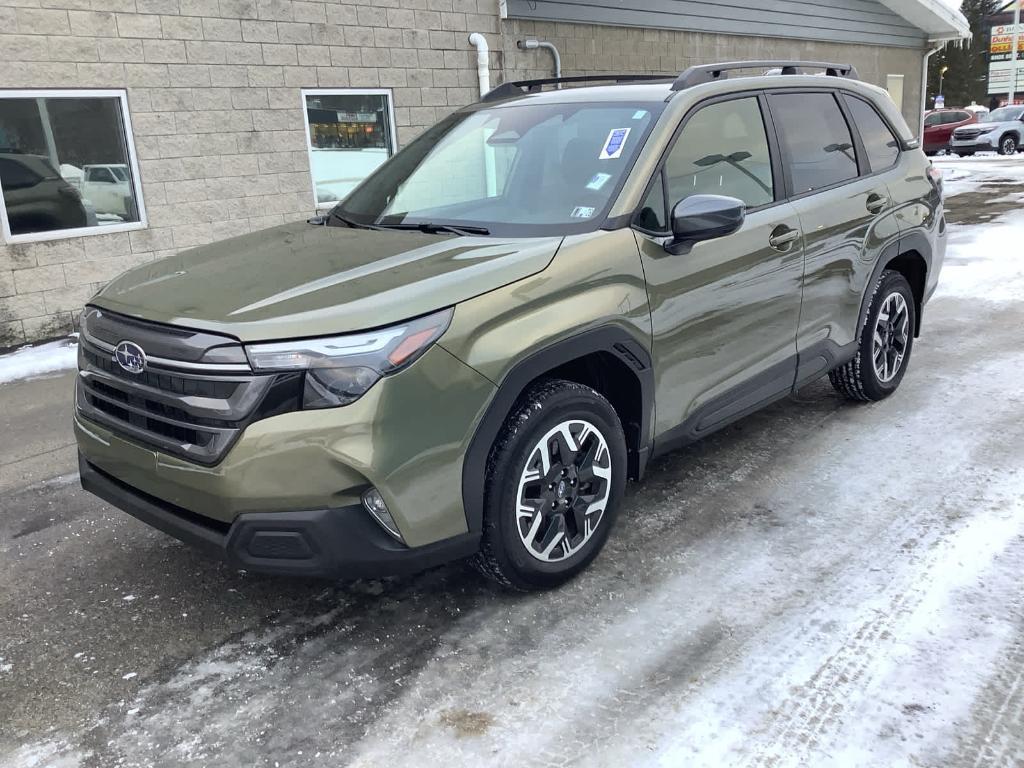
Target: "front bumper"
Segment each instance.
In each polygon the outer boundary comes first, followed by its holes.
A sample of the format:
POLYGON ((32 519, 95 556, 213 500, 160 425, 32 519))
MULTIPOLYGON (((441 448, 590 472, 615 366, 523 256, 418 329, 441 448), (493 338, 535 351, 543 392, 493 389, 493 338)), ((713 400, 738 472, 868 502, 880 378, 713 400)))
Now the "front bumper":
POLYGON ((462 465, 477 422, 493 395, 495 385, 437 345, 406 370, 378 381, 360 400, 341 408, 288 412, 255 421, 244 428, 220 462, 207 466, 165 452, 89 419, 81 409, 75 409, 74 428, 80 454, 91 472, 86 489, 181 539, 253 570, 328 575, 364 575, 399 572, 433 560, 432 548, 457 552, 480 530, 470 532, 461 494, 462 465), (300 551, 307 563, 249 562, 254 556, 243 533, 259 522, 261 530, 281 524, 291 532, 300 520, 303 533, 296 536, 260 536, 258 552, 273 539, 281 546, 307 546, 312 554, 300 551), (371 486, 381 492, 403 541, 394 541, 361 506, 361 494, 371 486), (362 535, 369 526, 374 536, 362 535))
POLYGON ((961 151, 969 151, 973 152, 984 151, 995 151, 999 148, 996 144, 997 138, 983 135, 975 138, 958 140, 955 136, 950 141, 949 150, 955 153, 961 151))
POLYGON ((411 573, 472 554, 479 546, 479 533, 466 533, 422 547, 412 548, 402 546, 377 526, 361 506, 265 513, 242 513, 230 524, 218 523, 150 496, 104 472, 79 455, 81 483, 84 489, 151 526, 236 567, 259 573, 328 578, 378 577, 411 573))

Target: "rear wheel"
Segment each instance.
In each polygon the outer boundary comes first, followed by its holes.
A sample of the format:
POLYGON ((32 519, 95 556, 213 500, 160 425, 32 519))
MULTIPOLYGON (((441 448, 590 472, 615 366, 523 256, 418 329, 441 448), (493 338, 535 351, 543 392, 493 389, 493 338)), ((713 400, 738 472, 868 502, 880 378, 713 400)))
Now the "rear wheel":
POLYGON ((569 381, 553 380, 529 388, 509 417, 489 456, 481 550, 473 562, 480 572, 504 585, 524 591, 557 587, 583 570, 600 552, 611 530, 625 486, 626 472, 626 442, 618 416, 606 399, 589 387, 569 381))
POLYGON ((830 372, 829 378, 836 390, 851 400, 877 401, 889 396, 897 389, 905 373, 912 350, 916 320, 914 298, 909 284, 903 274, 886 269, 876 283, 865 321, 860 333, 858 351, 852 360, 830 372))
POLYGON ((961 151, 957 150, 956 154, 961 157, 970 157, 974 155, 976 153, 973 151, 961 151))
POLYGON ((1001 137, 999 148, 999 154, 1004 155, 1014 155, 1017 151, 1018 145, 1017 138, 1012 135, 1008 134, 1001 137))

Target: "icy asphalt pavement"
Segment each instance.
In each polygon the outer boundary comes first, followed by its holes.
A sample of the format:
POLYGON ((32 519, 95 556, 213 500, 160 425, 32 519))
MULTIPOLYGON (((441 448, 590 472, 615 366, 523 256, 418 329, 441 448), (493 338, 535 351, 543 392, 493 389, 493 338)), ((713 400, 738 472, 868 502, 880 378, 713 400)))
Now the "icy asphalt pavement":
POLYGON ((69 429, 71 374, 0 385, 0 764, 14 766, 559 766, 835 765, 1021 766, 1024 754, 1024 158, 939 161, 950 177, 951 246, 939 292, 929 305, 908 374, 896 396, 878 405, 847 405, 823 381, 703 442, 657 462, 643 485, 632 487, 610 545, 588 573, 559 592, 529 596, 503 594, 458 564, 405 580, 336 586, 243 575, 198 555, 78 490, 69 429))

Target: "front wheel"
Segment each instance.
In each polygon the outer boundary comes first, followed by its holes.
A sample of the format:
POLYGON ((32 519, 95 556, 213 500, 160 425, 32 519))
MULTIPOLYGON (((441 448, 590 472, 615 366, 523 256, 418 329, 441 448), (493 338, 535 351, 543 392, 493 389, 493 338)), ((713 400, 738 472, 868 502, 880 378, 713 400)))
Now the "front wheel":
POLYGON ((1014 155, 1017 151, 1018 143, 1016 138, 1012 135, 1005 135, 1000 141, 999 150, 999 154, 1004 155, 1014 155))
POLYGON ((849 399, 865 401, 877 401, 889 396, 898 388, 907 368, 913 345, 916 320, 914 300, 910 285, 903 275, 891 270, 884 270, 876 283, 865 321, 860 333, 858 350, 853 359, 829 373, 829 377, 834 388, 849 399))
POLYGON ((592 388, 573 382, 553 380, 534 385, 521 397, 493 447, 488 462, 481 550, 473 561, 478 571, 506 586, 525 591, 557 587, 583 570, 600 552, 613 525, 624 490, 627 470, 626 443, 619 417, 607 400, 592 388))
POLYGON ((973 151, 956 151, 956 154, 960 157, 971 157, 976 153, 973 151))

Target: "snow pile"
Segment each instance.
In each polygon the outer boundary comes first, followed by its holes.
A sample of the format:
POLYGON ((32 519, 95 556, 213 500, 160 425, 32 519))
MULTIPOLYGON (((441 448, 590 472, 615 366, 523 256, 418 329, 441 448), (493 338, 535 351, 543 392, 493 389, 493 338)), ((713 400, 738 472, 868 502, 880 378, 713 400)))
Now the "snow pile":
POLYGON ((1020 286, 1024 276, 1024 258, 1020 258, 1020 243, 1024 241, 1024 217, 1016 216, 986 225, 961 227, 951 226, 945 260, 935 297, 980 298, 995 302, 1020 301, 1020 286))
POLYGON ((74 368, 77 360, 77 348, 76 335, 65 339, 36 346, 27 346, 5 355, 0 355, 0 385, 23 379, 29 379, 74 368))

